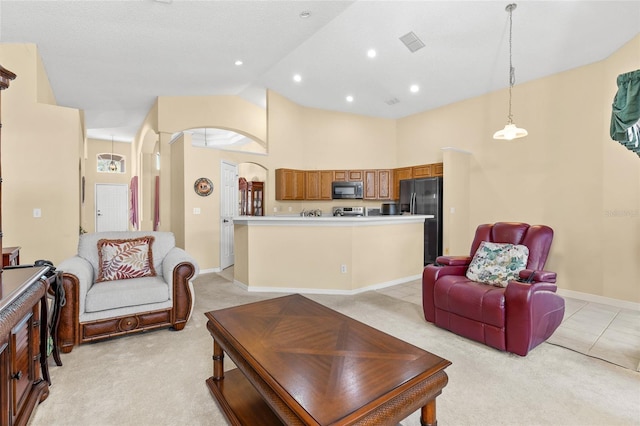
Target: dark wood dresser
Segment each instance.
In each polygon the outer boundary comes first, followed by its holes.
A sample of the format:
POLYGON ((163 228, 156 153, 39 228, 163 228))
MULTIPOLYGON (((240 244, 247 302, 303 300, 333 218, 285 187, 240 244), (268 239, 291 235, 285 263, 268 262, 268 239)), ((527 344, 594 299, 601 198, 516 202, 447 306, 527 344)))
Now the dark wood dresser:
POLYGON ((43 275, 48 271, 49 267, 27 267, 2 270, 2 297, 0 301, 0 425, 26 425, 38 403, 47 398, 49 394, 49 385, 43 376, 48 374, 46 354, 47 332, 47 306, 46 295, 48 284, 43 275))

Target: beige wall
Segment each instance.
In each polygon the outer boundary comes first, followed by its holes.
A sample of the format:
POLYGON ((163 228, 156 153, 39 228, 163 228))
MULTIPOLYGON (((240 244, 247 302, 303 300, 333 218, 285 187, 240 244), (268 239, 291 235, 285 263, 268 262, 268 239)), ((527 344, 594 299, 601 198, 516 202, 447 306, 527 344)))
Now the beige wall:
POLYGON ((80 221, 80 172, 79 167, 83 142, 82 114, 78 110, 56 106, 54 98, 35 45, 29 44, 0 44, 0 56, 3 66, 18 76, 2 94, 2 146, 1 151, 2 173, 2 226, 4 246, 21 246, 21 263, 32 263, 35 259, 47 258, 57 263, 76 252, 80 221), (33 218, 33 208, 39 208, 43 214, 40 218, 33 218))
MULTIPOLYGON (((468 169, 469 212, 468 227, 446 227, 446 239, 470 242, 477 224, 506 220, 548 224, 555 229, 555 236, 547 267, 557 272, 559 288, 640 303, 639 271, 640 247, 639 221, 640 165, 637 156, 610 139, 608 134, 611 103, 616 90, 615 80, 617 75, 640 67, 640 35, 607 60, 513 87, 514 122, 529 131, 529 137, 509 142, 492 140, 493 132, 503 127, 506 121, 507 91, 501 91, 412 116, 398 121, 398 165, 407 165, 420 160, 437 160, 442 147, 450 146, 471 152, 468 169), (623 216, 611 216, 615 211, 623 212, 623 216)), ((458 207, 451 198, 457 196, 445 191, 445 206, 458 207)), ((445 181, 451 175, 445 161, 445 181)), ((445 223, 450 218, 445 210, 445 223)))

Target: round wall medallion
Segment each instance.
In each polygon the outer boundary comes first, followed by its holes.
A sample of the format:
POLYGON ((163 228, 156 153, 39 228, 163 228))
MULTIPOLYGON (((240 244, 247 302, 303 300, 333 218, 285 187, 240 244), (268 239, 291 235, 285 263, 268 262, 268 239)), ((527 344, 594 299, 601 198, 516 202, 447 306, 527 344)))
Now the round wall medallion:
POLYGON ((197 194, 201 196, 207 196, 212 193, 214 188, 211 180, 207 178, 202 177, 197 179, 194 184, 194 189, 197 194))

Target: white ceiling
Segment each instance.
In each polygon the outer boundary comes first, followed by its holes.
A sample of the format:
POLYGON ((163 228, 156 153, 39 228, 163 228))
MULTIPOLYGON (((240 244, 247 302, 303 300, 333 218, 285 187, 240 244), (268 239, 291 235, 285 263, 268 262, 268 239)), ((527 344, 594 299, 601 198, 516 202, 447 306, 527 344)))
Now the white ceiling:
MULTIPOLYGON (((157 96, 206 95, 238 95, 264 107, 267 87, 301 105, 389 118, 398 118, 508 87, 508 1, 195 1, 177 0, 99 1, 23 1, 0 0, 0 42, 32 42, 38 46, 58 104, 84 110, 88 137, 131 141, 157 96), (412 54, 398 39, 412 30, 427 46, 412 54), (365 53, 372 47, 379 52, 372 60, 365 53), (421 85, 418 93, 409 93, 410 84, 421 85), (297 72, 304 79, 296 84, 291 78, 297 72), (312 15, 304 20, 299 15, 306 10, 312 15), (385 102, 394 98, 400 101, 392 106, 385 102), (347 94, 354 97, 352 104, 345 101, 347 94), (245 63, 239 67, 233 64, 239 58, 245 63)), ((640 1, 544 1, 520 0, 513 16, 513 63, 516 69, 516 84, 602 60, 640 32, 640 1)))

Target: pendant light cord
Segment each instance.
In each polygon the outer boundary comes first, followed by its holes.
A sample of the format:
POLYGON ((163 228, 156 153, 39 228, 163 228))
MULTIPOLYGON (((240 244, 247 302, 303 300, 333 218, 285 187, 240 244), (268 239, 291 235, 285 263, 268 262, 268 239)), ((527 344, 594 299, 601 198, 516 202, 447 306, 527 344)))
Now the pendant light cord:
POLYGON ((512 124, 513 119, 512 110, 512 89, 515 83, 515 70, 512 64, 512 16, 513 10, 516 6, 515 4, 511 4, 506 7, 509 12, 509 106, 508 123, 512 124))

